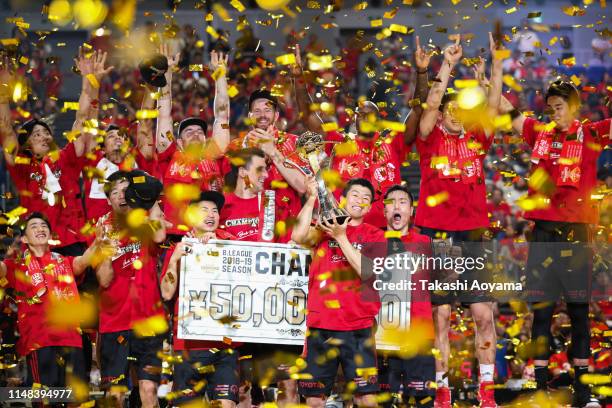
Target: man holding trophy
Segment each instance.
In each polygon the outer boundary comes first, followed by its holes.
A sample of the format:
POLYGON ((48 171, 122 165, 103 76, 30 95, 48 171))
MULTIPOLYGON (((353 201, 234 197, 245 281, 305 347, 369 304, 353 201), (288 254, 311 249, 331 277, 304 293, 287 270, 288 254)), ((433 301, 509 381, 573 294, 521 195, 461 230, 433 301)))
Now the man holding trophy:
POLYGON ((375 345, 373 334, 373 325, 381 304, 376 301, 368 302, 363 299, 360 291, 362 266, 360 249, 367 243, 384 242, 384 234, 382 230, 364 222, 364 218, 370 209, 374 195, 374 188, 368 180, 359 178, 349 181, 342 195, 347 199, 345 209, 339 209, 318 173, 318 178, 309 177, 307 185, 307 199, 298 217, 298 223, 293 231, 292 239, 299 244, 312 244, 314 255, 309 277, 306 353, 306 364, 305 374, 310 378, 298 380, 300 393, 305 396, 307 404, 312 407, 323 407, 335 381, 338 365, 341 363, 346 379, 355 383, 355 402, 360 406, 377 406, 376 393, 379 389, 377 377, 375 345), (311 226, 316 199, 321 202, 317 226, 311 226))

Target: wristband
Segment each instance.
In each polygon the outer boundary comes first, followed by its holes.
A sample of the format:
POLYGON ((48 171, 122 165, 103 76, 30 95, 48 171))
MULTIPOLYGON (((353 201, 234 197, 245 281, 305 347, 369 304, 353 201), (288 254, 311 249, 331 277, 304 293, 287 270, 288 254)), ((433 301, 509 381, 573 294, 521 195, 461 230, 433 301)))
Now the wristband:
POLYGON ((417 70, 417 74, 427 74, 428 71, 429 70, 425 69, 422 71, 418 69, 417 70))

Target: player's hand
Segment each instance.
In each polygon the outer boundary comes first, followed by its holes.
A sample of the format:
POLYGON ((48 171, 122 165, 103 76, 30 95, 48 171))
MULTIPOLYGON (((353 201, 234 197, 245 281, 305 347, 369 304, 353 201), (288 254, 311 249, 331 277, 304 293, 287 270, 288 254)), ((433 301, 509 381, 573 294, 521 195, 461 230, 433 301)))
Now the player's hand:
POLYGON ((420 44, 420 40, 419 36, 416 36, 416 47, 414 55, 415 59, 416 68, 422 71, 428 68, 432 54, 431 52, 427 52, 422 48, 420 44))
POLYGON ((343 223, 339 224, 335 222, 331 223, 324 219, 320 219, 317 227, 327 234, 331 237, 337 240, 340 236, 346 235, 347 226, 351 218, 347 217, 343 223))
POLYGON ((460 43, 460 35, 457 35, 454 45, 451 45, 444 50, 444 57, 447 62, 452 65, 456 65, 461 58, 462 54, 462 47, 460 43))

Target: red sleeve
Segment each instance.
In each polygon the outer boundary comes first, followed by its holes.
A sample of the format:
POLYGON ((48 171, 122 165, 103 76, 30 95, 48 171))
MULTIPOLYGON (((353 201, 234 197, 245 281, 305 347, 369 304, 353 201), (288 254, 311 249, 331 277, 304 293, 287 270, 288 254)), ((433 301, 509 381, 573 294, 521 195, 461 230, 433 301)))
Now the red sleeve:
POLYGON ((158 154, 156 162, 157 168, 157 174, 163 179, 164 176, 172 158, 177 149, 175 141, 163 152, 158 154))
MULTIPOLYGON (((18 195, 21 195, 23 191, 27 191, 28 183, 30 172, 29 165, 21 164, 15 164, 11 165, 6 161, 6 166, 12 181, 18 191, 17 190, 18 195)), ((20 156, 21 160, 25 157, 20 156)))
POLYGON ((590 127, 595 132, 592 132, 592 136, 594 137, 596 142, 603 148, 604 148, 611 143, 610 136, 611 118, 609 118, 604 120, 592 123, 590 127))
POLYGON ((438 126, 439 125, 435 125, 430 134, 428 135, 426 140, 423 140, 418 134, 416 138, 416 143, 417 151, 421 157, 430 157, 435 154, 435 150, 438 145, 439 141, 438 140, 441 134, 441 132, 438 126))
POLYGON ((138 167, 140 169, 159 179, 163 178, 163 173, 159 174, 159 169, 157 165, 157 161, 155 158, 149 159, 145 158, 139 150, 135 148, 135 160, 138 167))
POLYGON ((336 142, 334 143, 325 143, 325 152, 329 157, 331 154, 335 143, 344 142, 345 138, 343 134, 337 131, 330 131, 325 134, 325 141, 328 142, 336 142))
POLYGON ((533 149, 537 135, 537 131, 534 129, 538 126, 539 122, 533 118, 527 117, 524 122, 522 132, 522 136, 525 142, 533 149))

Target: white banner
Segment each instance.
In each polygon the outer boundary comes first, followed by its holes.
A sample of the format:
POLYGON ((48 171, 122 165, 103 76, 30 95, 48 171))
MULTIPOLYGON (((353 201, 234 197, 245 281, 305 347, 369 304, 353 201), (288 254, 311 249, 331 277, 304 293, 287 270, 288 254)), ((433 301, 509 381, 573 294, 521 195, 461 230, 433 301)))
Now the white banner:
POLYGON ((310 251, 294 245, 237 241, 212 240, 207 244, 202 244, 194 240, 190 240, 193 244, 191 253, 183 257, 180 280, 179 297, 178 338, 184 339, 221 341, 228 337, 234 342, 271 343, 276 344, 303 345, 306 328, 306 297, 308 285, 308 271, 311 260, 310 251))

